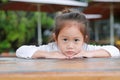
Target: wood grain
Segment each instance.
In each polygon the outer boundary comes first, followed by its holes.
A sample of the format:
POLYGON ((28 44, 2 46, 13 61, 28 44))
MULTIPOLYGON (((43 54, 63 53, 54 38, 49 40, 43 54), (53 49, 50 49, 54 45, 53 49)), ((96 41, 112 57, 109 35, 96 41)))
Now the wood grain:
POLYGON ((23 59, 17 58, 1 57, 0 60, 0 80, 120 80, 120 58, 84 58, 68 60, 50 59, 23 59))

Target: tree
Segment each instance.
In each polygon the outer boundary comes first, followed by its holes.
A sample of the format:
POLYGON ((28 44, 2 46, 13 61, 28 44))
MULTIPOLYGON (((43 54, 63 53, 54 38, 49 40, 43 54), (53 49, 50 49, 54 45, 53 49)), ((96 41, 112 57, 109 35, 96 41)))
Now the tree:
MULTIPOLYGON (((37 26, 37 17, 38 13, 36 12, 31 12, 15 11, 0 11, 0 52, 8 50, 12 50, 10 49, 14 50, 20 46, 24 44, 29 43, 30 40, 34 37, 36 32, 35 29, 37 26)), ((54 21, 53 20, 53 19, 47 16, 47 13, 42 13, 41 16, 42 14, 41 20, 42 20, 41 24, 42 22, 42 27, 44 28, 48 28, 52 26, 54 21)))

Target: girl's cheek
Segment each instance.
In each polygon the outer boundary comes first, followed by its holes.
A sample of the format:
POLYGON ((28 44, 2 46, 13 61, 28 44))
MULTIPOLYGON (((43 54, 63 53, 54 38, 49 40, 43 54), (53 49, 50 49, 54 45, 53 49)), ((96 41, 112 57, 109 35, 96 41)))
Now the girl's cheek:
POLYGON ((77 52, 80 53, 82 51, 80 50, 77 52))
POLYGON ((81 46, 78 50, 79 52, 80 53, 83 49, 81 46))
POLYGON ((77 54, 81 52, 81 50, 82 49, 78 48, 76 49, 75 50, 76 55, 77 54))

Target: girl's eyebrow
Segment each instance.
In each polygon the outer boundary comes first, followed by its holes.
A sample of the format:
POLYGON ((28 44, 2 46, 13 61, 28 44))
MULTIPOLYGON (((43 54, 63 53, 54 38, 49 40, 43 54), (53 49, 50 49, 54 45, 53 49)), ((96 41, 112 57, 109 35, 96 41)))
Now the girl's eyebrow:
MULTIPOLYGON (((73 38, 80 38, 82 37, 76 36, 73 38)), ((61 35, 61 37, 69 37, 67 36, 61 35)))
POLYGON ((76 36, 73 38, 81 39, 83 37, 76 36))
POLYGON ((61 37, 67 37, 69 36, 61 35, 61 37))
POLYGON ((69 38, 66 36, 61 36, 61 38, 69 38))
POLYGON ((81 37, 74 37, 74 39, 81 39, 81 37))

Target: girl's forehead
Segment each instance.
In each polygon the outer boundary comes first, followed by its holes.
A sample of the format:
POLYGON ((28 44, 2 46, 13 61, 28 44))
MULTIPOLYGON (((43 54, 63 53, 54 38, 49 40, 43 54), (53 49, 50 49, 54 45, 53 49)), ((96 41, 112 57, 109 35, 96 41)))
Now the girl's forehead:
POLYGON ((77 37, 82 38, 83 38, 83 36, 81 32, 77 26, 66 26, 60 31, 59 35, 60 37, 64 37, 75 38, 79 38, 77 37))
POLYGON ((65 23, 60 31, 60 33, 73 34, 77 34, 81 33, 80 26, 83 26, 81 24, 74 22, 68 22, 70 23, 65 23))
POLYGON ((75 28, 79 28, 84 26, 84 24, 80 22, 76 21, 75 21, 67 20, 69 21, 64 21, 63 26, 62 24, 63 28, 68 27, 72 27, 73 26, 74 27, 75 25, 75 28))

